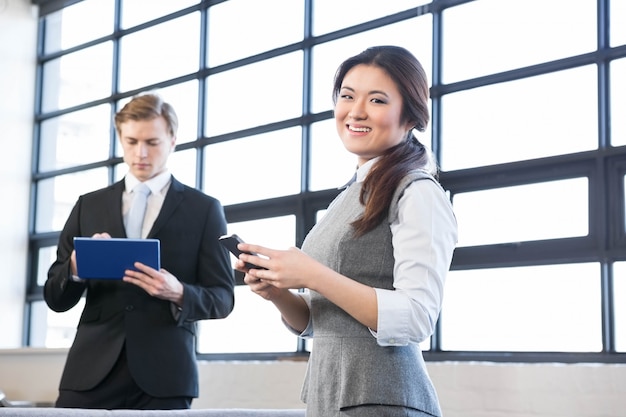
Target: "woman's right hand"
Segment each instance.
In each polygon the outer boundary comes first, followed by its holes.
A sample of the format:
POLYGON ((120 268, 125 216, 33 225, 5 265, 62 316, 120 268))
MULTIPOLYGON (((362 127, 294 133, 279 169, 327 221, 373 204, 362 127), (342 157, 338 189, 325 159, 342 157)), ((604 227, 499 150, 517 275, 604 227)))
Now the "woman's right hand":
POLYGON ((269 281, 250 274, 248 269, 243 261, 237 260, 235 264, 235 269, 245 273, 244 279, 244 283, 248 285, 252 291, 266 300, 270 301, 277 307, 286 323, 295 330, 301 332, 307 327, 310 313, 307 304, 301 296, 287 288, 278 288, 269 281))

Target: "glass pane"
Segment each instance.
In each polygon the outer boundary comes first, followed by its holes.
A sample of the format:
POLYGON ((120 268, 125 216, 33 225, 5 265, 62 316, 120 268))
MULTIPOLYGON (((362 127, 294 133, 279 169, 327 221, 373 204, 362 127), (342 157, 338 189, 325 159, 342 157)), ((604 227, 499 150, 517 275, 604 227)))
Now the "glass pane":
POLYGON ((442 332, 442 346, 443 350, 528 351, 596 352, 602 350, 600 268, 598 264, 568 264, 559 265, 453 271, 448 274, 441 318, 442 332))
POLYGON ((616 350, 619 352, 626 352, 626 262, 616 262, 613 269, 614 273, 614 280, 613 295, 615 322, 616 350))
POLYGON ((112 42, 107 42, 102 44, 60 57, 44 64, 43 69, 43 77, 42 112, 48 112, 70 107, 90 101, 103 98, 111 94, 112 64, 112 42))
POLYGON ((245 284, 235 287, 235 306, 232 312, 227 318, 218 320, 206 320, 199 322, 197 348, 199 353, 251 353, 274 352, 294 352, 297 348, 297 336, 291 333, 282 323, 280 314, 272 303, 255 294, 245 284))
POLYGON ((578 68, 459 92, 442 97, 442 169, 447 171, 592 150, 597 148, 597 81, 595 65, 578 68))
MULTIPOLYGON (((355 155, 348 152, 343 145, 338 135, 334 119, 329 119, 312 124, 311 129, 310 181, 309 189, 315 191, 340 187, 347 183, 353 176, 357 166, 357 160, 355 155)), ((430 136, 426 139, 423 133, 416 132, 421 142, 429 146, 430 136)))
MULTIPOLYGON (((115 153, 116 157, 123 158, 123 151, 119 138, 120 140, 117 130, 115 130, 116 139, 114 142, 115 153)), ((126 104, 131 101, 132 97, 127 97, 121 100, 116 103, 115 112, 119 112, 123 107, 126 104)), ((117 173, 119 167, 121 170, 125 174, 127 170, 127 165, 124 163, 118 164, 115 168, 117 173)), ((112 117, 112 124, 114 130, 115 128, 114 124, 114 120, 112 117)))
MULTIPOLYGON (((272 352, 291 352, 297 350, 297 337, 287 330, 281 320, 280 315, 272 303, 255 294, 246 285, 236 286, 234 311, 227 318, 220 320, 207 320, 199 322, 198 351, 202 353, 272 352)), ((295 245, 295 216, 284 216, 280 217, 228 224, 228 233, 236 233, 246 242, 258 244, 275 249, 285 249, 295 245)), ((235 259, 231 256, 233 263, 235 259)))
POLYGON ((110 136, 111 116, 109 105, 102 105, 88 109, 67 114, 42 122, 41 127, 39 157, 39 171, 43 172, 105 160, 109 158, 111 140, 110 136))
POLYGON ((282 250, 294 246, 296 233, 295 228, 295 216, 291 215, 284 216, 232 223, 229 223, 227 227, 227 233, 230 234, 236 233, 245 241, 249 243, 258 244, 270 248, 282 250))
POLYGON ((196 187, 196 172, 197 150, 194 148, 181 151, 177 151, 170 155, 167 165, 173 176, 179 181, 191 187, 196 187))
POLYGON ((346 27, 352 26, 399 12, 429 3, 431 1, 425 0, 397 0, 391 1, 369 0, 344 0, 340 1, 330 0, 315 0, 313 10, 313 35, 317 36, 322 34, 331 32, 346 27))
POLYGON ((272 122, 298 117, 302 114, 302 54, 300 51, 210 76, 207 80, 207 91, 206 136, 212 136, 262 125, 272 122))
POLYGON ((588 182, 586 178, 570 179, 457 194, 454 197, 454 207, 459 229, 459 246, 469 246, 582 236, 588 235, 588 182), (539 202, 536 204, 528 204, 528 202, 539 202))
MULTIPOLYGON (((152 90, 173 106, 178 118, 177 144, 181 144, 191 142, 197 140, 198 132, 198 80, 194 80, 187 82, 173 85, 168 87, 152 90)), ((133 98, 127 97, 117 102, 116 111, 118 111, 133 98)), ((123 152, 118 139, 115 142, 115 155, 122 158, 123 152)))
MULTIPOLYGON (((596 49, 596 0, 579 0, 574 4, 569 0, 507 0, 483 0, 471 2, 444 10, 443 15, 443 82, 449 83, 545 62, 593 51, 596 49)), ((542 98, 550 95, 541 94, 542 98)))
POLYGON ((126 163, 122 162, 117 164, 113 167, 114 173, 114 182, 121 181, 128 172, 128 166, 126 163))
POLYGON ((611 46, 615 47, 616 46, 626 44, 626 1, 622 0, 612 0, 610 3, 610 20, 611 18, 610 28, 611 46))
MULTIPOLYGON (((346 59, 359 53, 371 46, 387 44, 401 46, 412 52, 424 67, 426 74, 430 76, 432 69, 432 15, 427 15, 365 32, 345 38, 315 46, 312 51, 312 62, 313 66, 311 87, 312 109, 314 113, 333 109, 332 96, 333 79, 338 66, 346 59)), ((394 4, 393 2, 381 2, 381 4, 389 3, 394 4)))
POLYGON ((79 196, 88 192, 104 187, 108 185, 108 171, 105 167, 96 169, 59 176, 39 181, 37 184, 37 200, 46 204, 38 204, 37 207, 35 228, 37 233, 41 233, 53 231, 58 231, 62 229, 69 215, 79 196))
MULTIPOLYGON (((624 193, 621 195, 626 195, 626 176, 623 176, 622 179, 622 184, 624 188, 622 191, 624 193)), ((624 225, 626 226, 626 218, 622 221, 624 221, 624 225)), ((622 207, 622 214, 624 211, 624 207, 622 207)), ((626 232, 626 230, 623 230, 622 233, 625 232, 626 232)))
POLYGON ((177 144, 185 143, 195 141, 198 136, 198 81, 194 80, 160 89, 159 93, 161 94, 164 100, 172 105, 177 114, 179 123, 177 135, 177 144))
POLYGON ((113 22, 115 7, 115 0, 85 0, 64 8, 45 17, 45 26, 44 49, 45 53, 52 53, 67 49, 112 33, 114 28, 113 22))
POLYGON ((205 148, 205 163, 204 192, 217 198, 225 205, 270 198, 279 196, 296 194, 300 192, 301 142, 301 128, 297 127, 210 145, 205 148))
POLYGON ((334 119, 331 119, 313 124, 311 128, 310 189, 313 191, 340 187, 347 183, 355 173, 357 162, 356 156, 348 152, 338 136, 334 119))
POLYGON ((610 77, 611 117, 610 121, 611 125, 611 144, 614 146, 626 145, 626 117, 622 116, 626 114, 626 59, 620 59, 611 62, 610 69, 610 77))
POLYGON ((121 46, 120 91, 126 91, 150 85, 162 81, 198 71, 199 65, 200 13, 196 12, 126 36, 121 39, 121 46))
POLYGON ((213 6, 209 9, 208 38, 208 66, 212 67, 276 48, 294 43, 302 40, 304 32, 304 2, 289 0, 231 0, 213 6), (268 28, 279 28, 279 30, 268 30, 268 28), (245 34, 242 34, 242 28, 245 28, 245 34), (278 13, 267 11, 281 11, 278 13))
POLYGON ((122 28, 128 28, 169 14, 193 5, 198 3, 199 0, 150 0, 148 7, 145 0, 122 0, 121 22, 122 28))
POLYGON ((73 342, 80 316, 84 307, 84 298, 82 298, 75 307, 65 312, 59 313, 53 311, 48 308, 44 301, 37 301, 32 303, 32 326, 30 330, 31 342, 31 347, 60 348, 69 348, 73 342))
POLYGON ((46 247, 39 249, 38 256, 37 285, 43 286, 47 278, 47 274, 49 269, 52 264, 56 259, 56 253, 57 247, 53 246, 51 247, 46 247))
MULTIPOLYGON (((172 105, 178 117, 179 124, 177 134, 177 144, 187 143, 197 140, 198 132, 198 80, 193 80, 188 82, 182 83, 159 89, 151 90, 162 96, 163 100, 172 105)), ((116 111, 118 111, 133 98, 127 97, 117 102, 116 111)), ((123 153, 120 146, 116 146, 116 155, 121 157, 123 153)))

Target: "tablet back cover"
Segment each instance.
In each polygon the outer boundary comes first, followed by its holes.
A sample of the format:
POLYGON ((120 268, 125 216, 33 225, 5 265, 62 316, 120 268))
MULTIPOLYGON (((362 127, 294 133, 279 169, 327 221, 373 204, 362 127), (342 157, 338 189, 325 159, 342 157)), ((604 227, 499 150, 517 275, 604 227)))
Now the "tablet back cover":
POLYGON ((104 239, 96 238, 74 237, 74 245, 76 252, 77 272, 79 277, 83 279, 122 279, 126 269, 136 270, 133 262, 140 262, 158 270, 160 269, 160 241, 156 239, 140 239, 110 238, 104 239))

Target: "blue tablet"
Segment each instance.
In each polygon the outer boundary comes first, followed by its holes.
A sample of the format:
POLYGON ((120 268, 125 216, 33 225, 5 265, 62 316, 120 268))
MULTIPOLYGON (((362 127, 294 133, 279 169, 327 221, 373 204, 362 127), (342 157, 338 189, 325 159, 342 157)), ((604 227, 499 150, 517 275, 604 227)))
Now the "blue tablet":
POLYGON ((126 269, 136 270, 133 263, 140 262, 158 270, 160 269, 160 243, 158 239, 96 238, 74 237, 74 245, 76 252, 77 274, 81 279, 122 279, 126 269))

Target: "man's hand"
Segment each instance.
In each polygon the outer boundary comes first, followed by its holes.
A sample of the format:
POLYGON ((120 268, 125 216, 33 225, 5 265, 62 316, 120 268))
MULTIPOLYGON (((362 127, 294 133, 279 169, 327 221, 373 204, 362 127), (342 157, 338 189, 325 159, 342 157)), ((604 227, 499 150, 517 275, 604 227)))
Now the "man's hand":
MULTIPOLYGON (((78 282, 85 282, 85 280, 77 276, 76 252, 77 251, 73 250, 70 257, 70 265, 72 277, 71 277, 73 281, 78 282)), ((111 238, 110 234, 106 232, 96 233, 91 238, 102 239, 109 239, 111 238)))
POLYGON ((151 296, 170 301, 181 307, 182 305, 184 287, 176 277, 164 269, 156 270, 137 261, 134 265, 139 271, 129 270, 125 271, 124 281, 139 286, 151 296))

